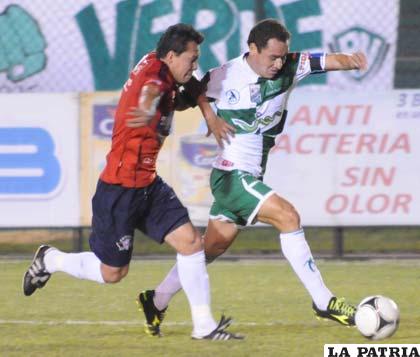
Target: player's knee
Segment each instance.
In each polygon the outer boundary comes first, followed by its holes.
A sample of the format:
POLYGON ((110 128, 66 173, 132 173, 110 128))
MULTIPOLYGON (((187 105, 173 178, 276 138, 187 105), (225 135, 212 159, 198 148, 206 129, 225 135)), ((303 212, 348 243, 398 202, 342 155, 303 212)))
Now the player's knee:
POLYGON ((288 210, 287 210, 282 214, 280 227, 281 227, 281 231, 285 232, 289 232, 297 230, 300 228, 300 217, 298 213, 294 207, 290 206, 288 210))
POLYGON ((217 257, 218 256, 210 255, 206 253, 205 258, 206 263, 207 265, 212 263, 217 257))
POLYGON ((194 252, 202 251, 204 249, 203 246, 203 242, 200 234, 197 232, 194 236, 194 237, 190 242, 190 249, 194 252))
POLYGON ((203 243, 203 240, 201 234, 196 230, 194 230, 194 233, 190 235, 190 236, 188 239, 189 244, 193 246, 195 246, 202 247, 203 243))
POLYGON ((229 246, 230 245, 226 242, 222 240, 218 241, 214 241, 210 242, 211 241, 205 241, 205 249, 206 259, 210 262, 214 261, 217 257, 221 255, 226 251, 229 246))
POLYGON ((114 284, 120 282, 126 275, 127 274, 114 273, 112 274, 107 274, 104 276, 103 276, 105 283, 112 284, 114 284))
POLYGON ((176 247, 177 252, 184 255, 189 255, 204 250, 203 243, 200 233, 197 231, 195 231, 191 234, 187 235, 182 238, 182 242, 178 242, 177 246, 176 247))
POLYGON ((123 268, 121 269, 109 271, 102 271, 102 275, 105 283, 112 284, 114 284, 120 282, 128 273, 128 269, 123 268))
POLYGON ((297 229, 299 229, 300 225, 300 217, 298 213, 294 207, 292 205, 289 215, 289 220, 290 224, 296 228, 297 229))

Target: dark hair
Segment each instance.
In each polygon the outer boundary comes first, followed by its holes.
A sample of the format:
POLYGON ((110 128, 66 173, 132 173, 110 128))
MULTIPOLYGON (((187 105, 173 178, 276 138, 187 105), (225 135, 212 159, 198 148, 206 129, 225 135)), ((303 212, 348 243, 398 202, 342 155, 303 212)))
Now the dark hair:
POLYGON ((169 27, 161 37, 158 42, 156 50, 157 56, 159 58, 164 58, 168 52, 172 50, 178 55, 184 52, 187 47, 187 43, 192 41, 198 44, 202 43, 204 39, 203 35, 197 31, 190 25, 179 23, 169 27))
POLYGON ((287 42, 290 38, 290 34, 284 25, 283 25, 278 21, 274 19, 264 19, 256 24, 251 30, 247 42, 249 46, 253 42, 256 46, 259 52, 265 47, 270 39, 274 38, 282 42, 287 42))

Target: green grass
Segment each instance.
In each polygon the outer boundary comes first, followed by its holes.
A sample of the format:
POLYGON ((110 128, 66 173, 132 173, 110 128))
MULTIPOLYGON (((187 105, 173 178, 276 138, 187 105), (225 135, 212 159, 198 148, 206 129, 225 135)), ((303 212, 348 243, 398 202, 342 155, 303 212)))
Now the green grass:
MULTIPOLYGON (((194 341, 190 339, 191 328, 190 315, 184 293, 178 294, 171 303, 163 328, 165 336, 160 339, 147 336, 143 333, 142 316, 136 309, 134 301, 139 290, 153 287, 160 281, 171 266, 170 261, 134 261, 127 279, 116 285, 101 285, 86 281, 80 281, 59 273, 52 277, 47 286, 30 297, 24 297, 21 290, 21 277, 29 262, 2 260, 0 264, 2 283, 0 291, 0 356, 219 356, 322 356, 323 345, 327 343, 368 343, 355 328, 346 328, 331 322, 318 321, 313 316, 309 297, 288 266, 284 261, 260 261, 216 262, 209 267, 212 290, 212 306, 215 317, 219 317, 222 311, 236 319, 230 330, 246 334, 246 340, 222 342, 194 341)), ((398 332, 385 343, 420 343, 420 301, 417 296, 420 283, 420 261, 334 262, 319 261, 318 265, 328 286, 339 295, 346 296, 351 302, 358 302, 365 296, 379 293, 393 298, 399 305, 401 312, 401 323, 398 332)))

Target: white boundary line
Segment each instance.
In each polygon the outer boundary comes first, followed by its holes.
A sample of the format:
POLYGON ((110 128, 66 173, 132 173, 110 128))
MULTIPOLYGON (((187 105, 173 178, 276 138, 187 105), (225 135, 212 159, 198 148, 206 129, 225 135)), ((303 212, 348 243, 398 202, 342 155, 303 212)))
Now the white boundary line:
MULTIPOLYGON (((101 320, 97 321, 87 320, 50 320, 46 321, 38 320, 8 320, 0 319, 0 325, 5 325, 9 324, 14 325, 47 325, 51 326, 64 325, 100 325, 123 326, 143 326, 145 322, 139 321, 111 321, 101 320)), ((250 322, 234 322, 233 326, 274 326, 276 325, 281 326, 281 325, 285 326, 289 324, 278 321, 273 321, 271 322, 262 323, 250 322)), ((165 322, 164 325, 167 326, 192 326, 192 322, 183 321, 178 322, 165 322)), ((315 321, 313 325, 319 325, 315 321)), ((310 324, 304 324, 308 326, 312 324, 310 324)))

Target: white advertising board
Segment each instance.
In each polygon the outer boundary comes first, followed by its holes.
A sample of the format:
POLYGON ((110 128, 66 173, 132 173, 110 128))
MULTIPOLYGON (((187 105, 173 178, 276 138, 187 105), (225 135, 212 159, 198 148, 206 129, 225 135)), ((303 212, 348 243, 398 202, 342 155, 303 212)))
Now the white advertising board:
POLYGON ((323 92, 319 93, 309 92, 304 89, 298 89, 292 95, 289 102, 289 114, 284 134, 277 137, 276 144, 270 154, 268 168, 265 179, 279 194, 293 203, 300 213, 303 225, 328 226, 375 225, 420 225, 420 90, 394 91, 367 91, 363 93, 323 92))
POLYGON ((78 226, 80 221, 79 206, 79 111, 78 96, 74 94, 2 94, 0 100, 0 226, 4 227, 47 226, 78 226))

